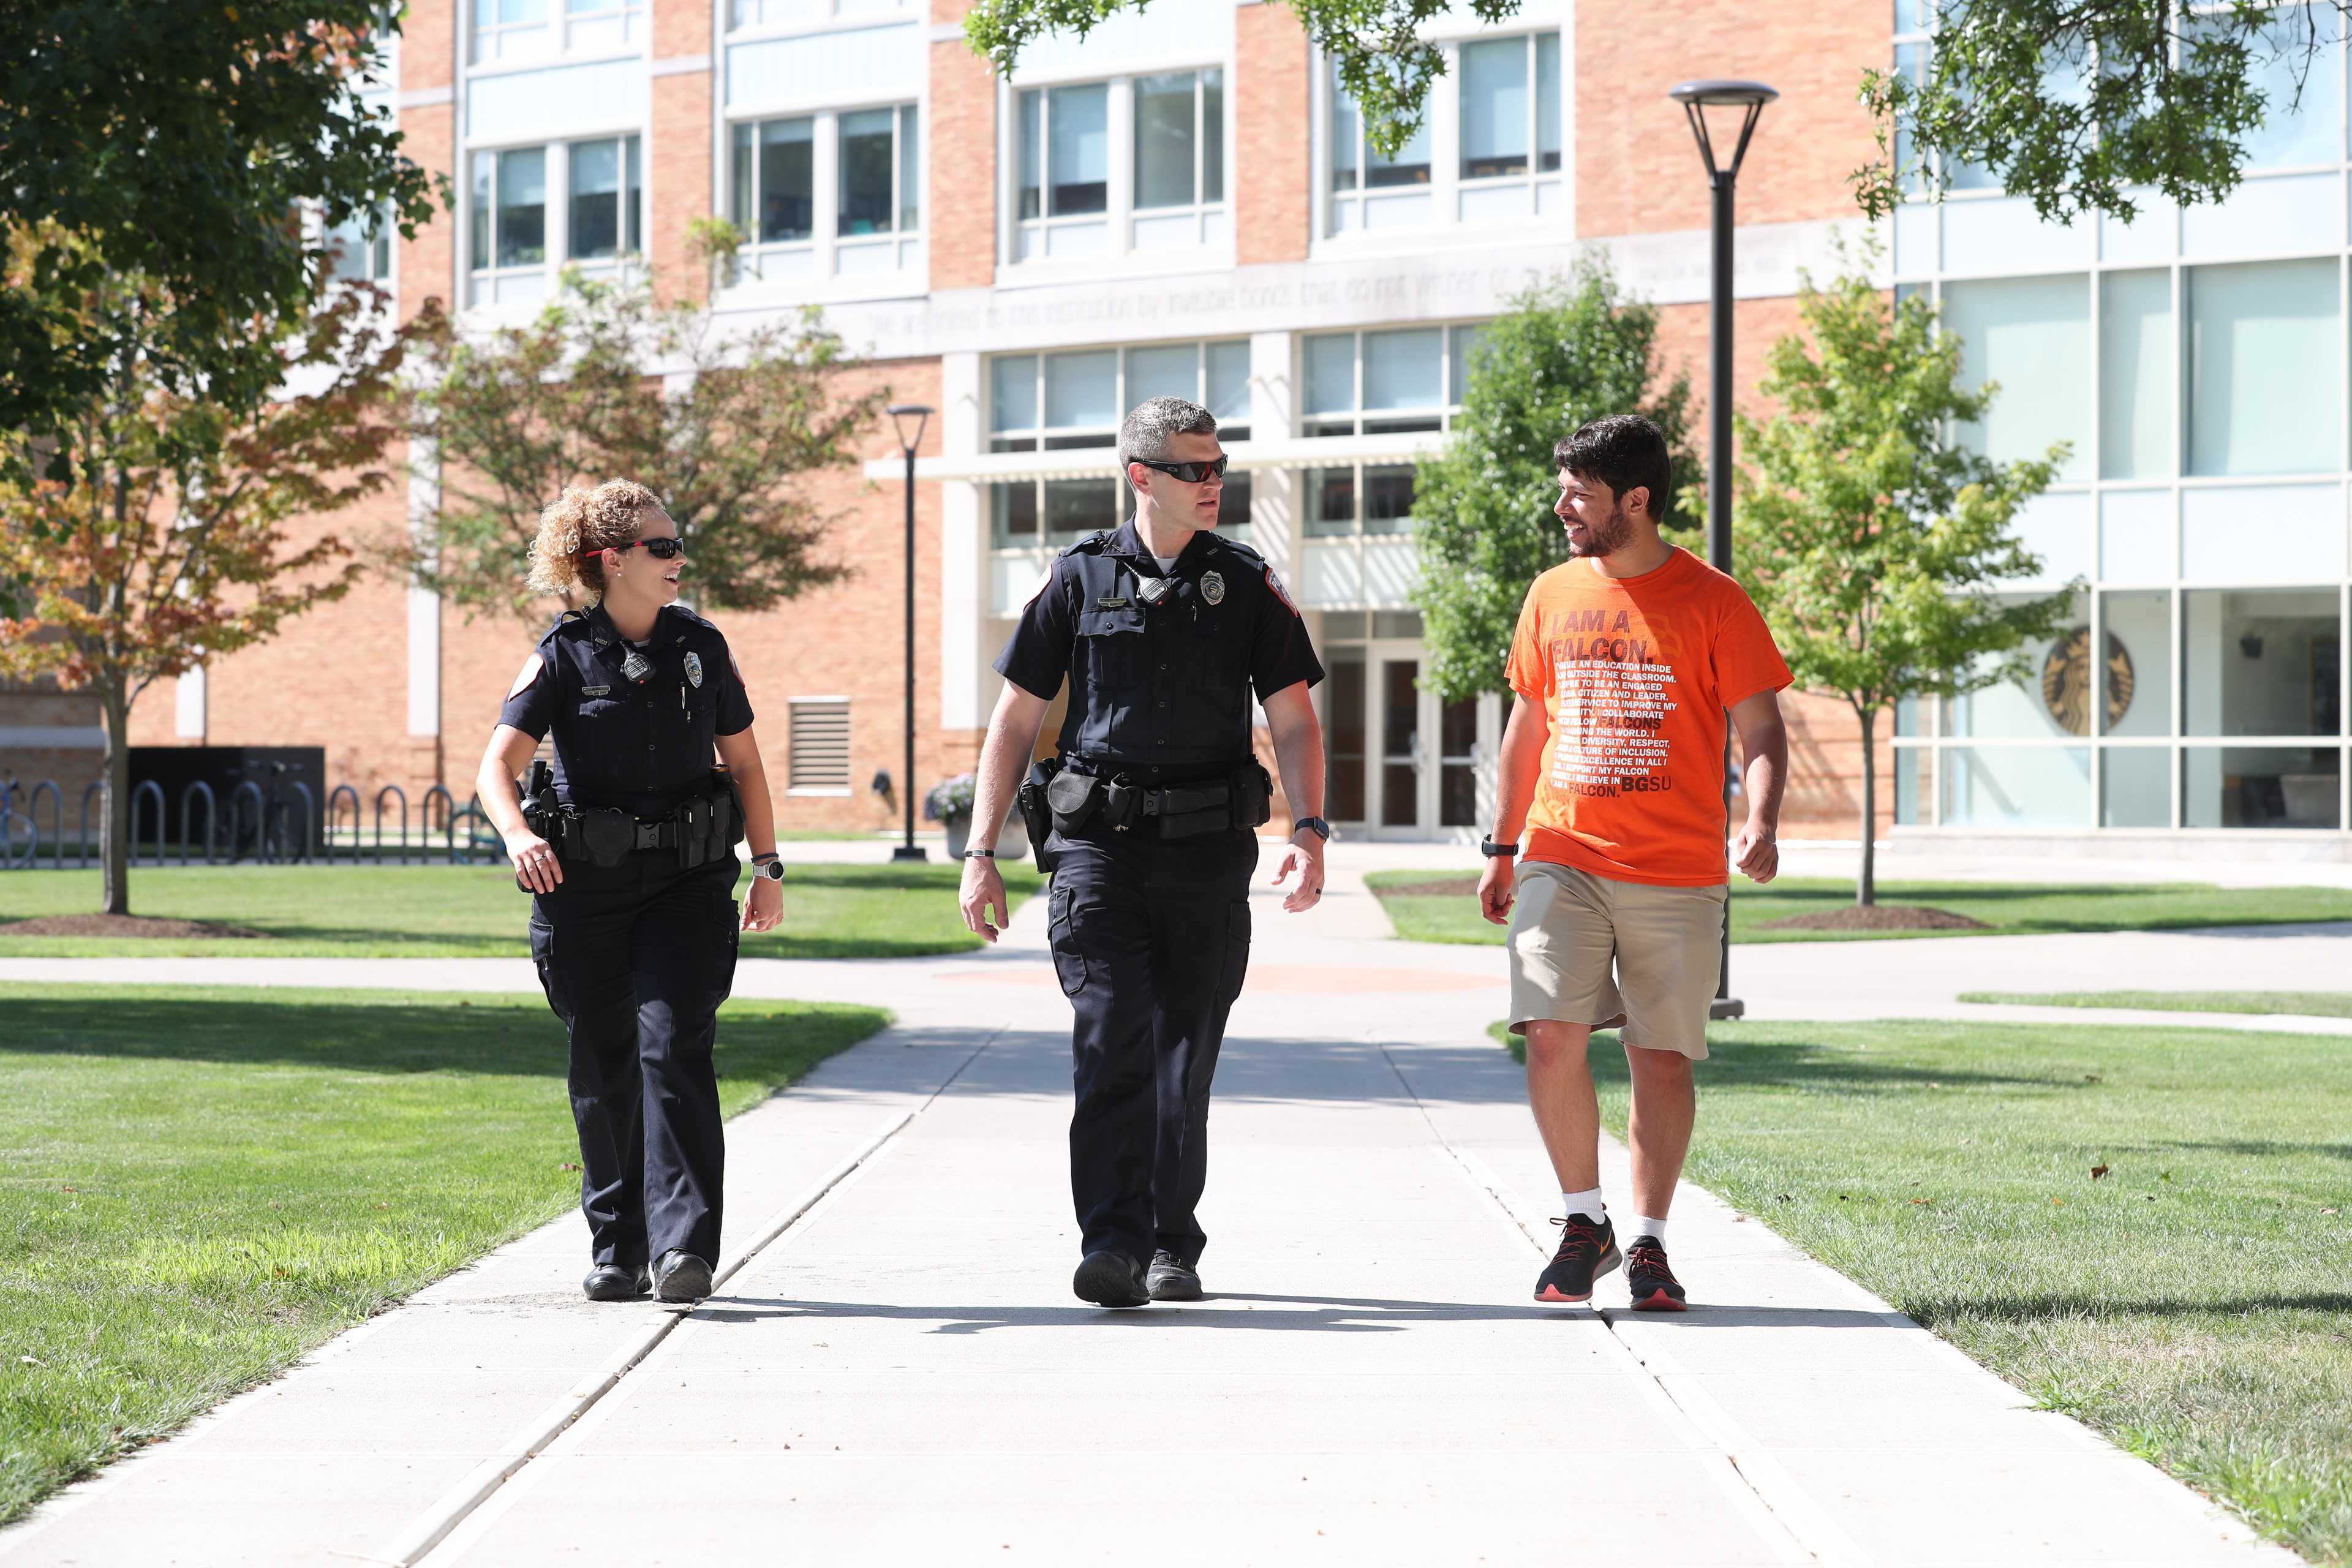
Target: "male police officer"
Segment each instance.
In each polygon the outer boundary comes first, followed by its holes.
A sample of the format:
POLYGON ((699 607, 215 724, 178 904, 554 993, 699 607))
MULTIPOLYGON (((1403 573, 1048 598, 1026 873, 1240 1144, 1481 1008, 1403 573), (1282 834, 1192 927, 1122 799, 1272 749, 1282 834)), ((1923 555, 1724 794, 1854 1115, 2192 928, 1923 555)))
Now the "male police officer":
POLYGON ((1268 779, 1253 754, 1250 689, 1264 708, 1286 799, 1300 813, 1273 882, 1299 877, 1284 908, 1311 909, 1323 889, 1323 746, 1308 689, 1324 676, 1298 614, 1262 557, 1215 534, 1225 461, 1206 408, 1162 396, 1139 405, 1122 422, 1118 448, 1136 508, 1131 522, 1066 549, 1024 611, 995 668, 1007 679, 983 747, 961 905, 969 928, 992 942, 1009 912, 992 848, 1048 706, 1067 675, 1071 691, 1056 763, 1041 763, 1031 782, 1051 806, 1049 921, 1055 967, 1073 1007, 1076 1108, 1070 1131, 1073 1186, 1084 1256, 1072 1285, 1078 1297, 1112 1308, 1202 1297, 1197 1264, 1206 1240, 1194 1214, 1205 1184, 1205 1121, 1211 1083, 1227 1016, 1244 981, 1250 931, 1246 889, 1258 855, 1254 828, 1268 817, 1268 779))

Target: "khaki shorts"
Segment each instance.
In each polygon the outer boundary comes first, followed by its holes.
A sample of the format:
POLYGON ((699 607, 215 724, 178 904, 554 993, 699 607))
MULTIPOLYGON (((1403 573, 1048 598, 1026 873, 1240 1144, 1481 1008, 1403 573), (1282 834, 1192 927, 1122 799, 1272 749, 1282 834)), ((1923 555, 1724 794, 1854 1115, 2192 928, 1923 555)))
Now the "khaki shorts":
POLYGON ((1638 1048, 1675 1050, 1695 1060, 1706 1058, 1706 1016, 1718 985, 1728 886, 1666 887, 1609 879, 1561 864, 1530 861, 1519 865, 1508 935, 1512 1033, 1524 1035, 1529 1020, 1549 1020, 1599 1026, 1622 1026, 1622 1043, 1638 1048))

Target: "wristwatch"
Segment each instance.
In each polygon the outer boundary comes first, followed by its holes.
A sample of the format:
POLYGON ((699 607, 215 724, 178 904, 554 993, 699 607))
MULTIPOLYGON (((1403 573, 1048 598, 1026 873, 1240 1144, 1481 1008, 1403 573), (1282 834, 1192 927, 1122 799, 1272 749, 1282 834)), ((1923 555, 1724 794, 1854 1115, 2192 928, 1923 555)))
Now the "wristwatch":
POLYGON ((780 857, 773 857, 753 864, 751 874, 755 879, 769 879, 781 882, 784 876, 784 868, 780 857))
POLYGON ((1312 829, 1320 838, 1328 842, 1332 835, 1328 822, 1319 816, 1309 816, 1296 819, 1293 828, 1294 835, 1301 828, 1312 829))
POLYGON ((1505 858, 1517 856, 1520 850, 1517 842, 1499 844, 1487 837, 1482 837, 1480 848, 1483 855, 1488 858, 1505 858))

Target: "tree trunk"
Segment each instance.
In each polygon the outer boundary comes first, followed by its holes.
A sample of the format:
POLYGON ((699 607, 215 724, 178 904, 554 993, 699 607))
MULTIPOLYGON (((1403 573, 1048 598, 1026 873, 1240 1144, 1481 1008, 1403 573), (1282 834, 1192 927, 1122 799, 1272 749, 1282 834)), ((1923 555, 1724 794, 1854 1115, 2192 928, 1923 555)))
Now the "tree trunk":
POLYGON ((1863 908, 1875 905, 1874 846, 1875 805, 1874 725, 1877 707, 1864 708, 1855 707, 1861 728, 1862 763, 1862 794, 1856 904, 1863 908))
POLYGON ((100 692, 105 732, 105 776, 101 816, 101 858, 103 871, 103 912, 115 915, 129 914, 127 877, 131 855, 131 805, 128 751, 128 699, 118 683, 102 685, 100 692))

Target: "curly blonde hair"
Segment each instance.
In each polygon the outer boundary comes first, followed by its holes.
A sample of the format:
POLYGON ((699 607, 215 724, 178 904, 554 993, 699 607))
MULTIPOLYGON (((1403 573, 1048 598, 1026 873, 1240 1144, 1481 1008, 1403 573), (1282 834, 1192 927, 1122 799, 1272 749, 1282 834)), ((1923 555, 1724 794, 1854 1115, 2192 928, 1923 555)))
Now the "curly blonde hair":
POLYGON ((660 500, 646 487, 631 480, 615 479, 593 487, 574 483, 544 510, 530 551, 529 587, 536 593, 570 598, 577 592, 592 604, 601 601, 605 586, 599 551, 636 541, 646 511, 662 512, 660 500))

